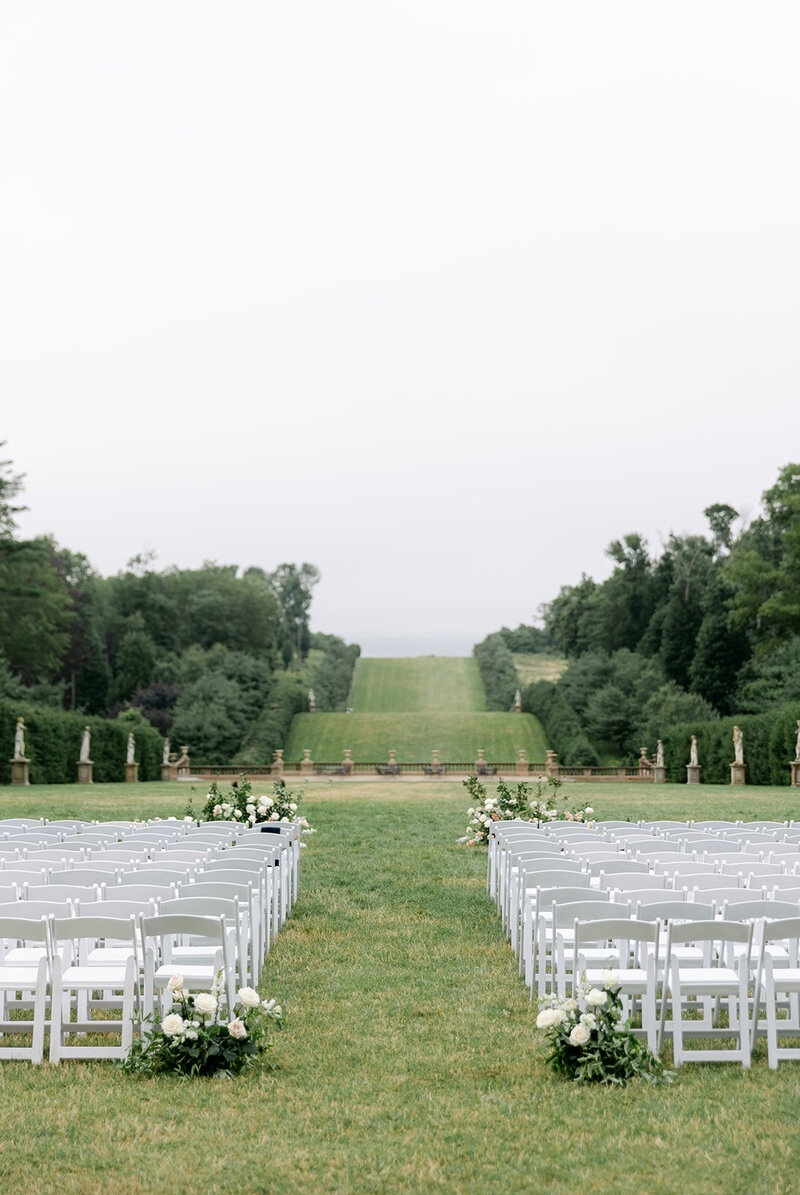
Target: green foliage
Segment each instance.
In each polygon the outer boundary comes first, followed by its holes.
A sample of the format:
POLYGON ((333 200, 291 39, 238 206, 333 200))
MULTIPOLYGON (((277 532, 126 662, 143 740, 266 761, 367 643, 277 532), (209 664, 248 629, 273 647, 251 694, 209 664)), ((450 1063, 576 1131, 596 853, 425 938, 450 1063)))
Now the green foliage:
POLYGON ((49 539, 42 538, 23 542, 0 539, 0 647, 14 672, 29 684, 56 678, 69 643, 69 631, 74 616, 68 591, 58 571, 54 546, 49 539))
MULTIPOLYGON (((14 500, 21 492, 23 488, 24 475, 15 474, 11 472, 12 461, 8 460, 0 460, 0 539, 11 539, 16 528, 15 515, 27 509, 25 506, 13 505, 14 500)), ((5 447, 6 441, 0 441, 0 449, 5 447)))
POLYGON ((309 615, 313 588, 320 580, 320 572, 313 564, 303 563, 299 568, 294 564, 284 563, 264 578, 276 600, 279 612, 278 645, 285 667, 290 668, 306 656, 310 644, 309 615))
POLYGON ((473 648, 473 654, 477 660, 486 695, 486 706, 488 710, 507 711, 513 708, 515 693, 519 683, 512 653, 507 646, 501 633, 492 633, 473 648))
MULTIPOLYGON (((303 787, 293 790, 282 779, 273 783, 271 794, 253 794, 252 782, 244 774, 228 792, 224 792, 217 781, 211 781, 205 802, 197 821, 230 820, 241 821, 243 826, 251 826, 272 821, 296 822, 303 827, 302 833, 312 832, 304 816, 297 812, 305 794, 303 787)), ((194 816, 190 801, 187 812, 194 816)))
POLYGON ((503 626, 499 632, 509 650, 514 654, 525 653, 535 654, 552 652, 554 644, 547 632, 543 629, 538 627, 519 624, 514 630, 503 626))
POLYGON ((331 711, 342 710, 346 708, 352 684, 355 666, 360 654, 360 646, 348 643, 336 636, 316 633, 311 635, 310 642, 311 649, 321 650, 324 655, 313 671, 311 682, 315 695, 316 709, 320 711, 331 711))
POLYGON ((159 779, 163 748, 161 736, 149 726, 137 711, 129 711, 112 720, 28 705, 14 700, 0 700, 0 783, 10 783, 15 726, 18 716, 25 717, 26 753, 30 760, 31 784, 71 784, 75 782, 83 729, 88 724, 91 731, 91 755, 94 762, 94 780, 99 783, 124 781, 125 775, 126 746, 129 732, 133 731, 136 741, 136 758, 140 765, 139 776, 142 781, 159 779))
POLYGON ((595 766, 599 763, 597 754, 585 733, 578 715, 565 698, 556 684, 540 681, 526 687, 522 693, 522 710, 532 714, 541 721, 547 741, 559 757, 559 762, 568 766, 595 766))
POLYGON ((594 1083, 620 1087, 635 1079, 670 1082, 674 1077, 652 1053, 644 1042, 637 1039, 630 1028, 630 1022, 622 1023, 622 1005, 618 973, 608 970, 603 988, 592 988, 584 981, 577 985, 575 997, 564 1000, 550 997, 537 1018, 537 1027, 545 1029, 549 1037, 550 1051, 546 1059, 554 1073, 578 1084, 594 1083))
POLYGON ((119 1065, 126 1073, 149 1075, 174 1074, 195 1077, 240 1074, 270 1050, 269 1030, 283 1025, 282 1010, 275 1000, 262 1002, 254 988, 239 989, 239 999, 232 1010, 221 1006, 219 1000, 221 984, 217 983, 214 993, 195 996, 182 988, 174 990, 171 1012, 163 1017, 155 1011, 143 1019, 150 1027, 146 1044, 137 1036, 128 1055, 119 1065), (213 1001, 215 1007, 210 1011, 200 1011, 213 1001))
POLYGON ((535 782, 519 782, 515 785, 509 785, 505 780, 498 781, 495 795, 489 798, 485 785, 479 782, 475 775, 462 782, 475 804, 466 811, 469 821, 465 836, 457 841, 471 845, 488 842, 492 822, 500 820, 514 820, 540 823, 561 820, 582 822, 589 820, 594 812, 593 808, 585 804, 568 808, 559 805, 559 792, 563 782, 555 776, 535 782))
POLYGON ((743 710, 758 712, 765 710, 776 704, 791 702, 800 702, 800 634, 774 648, 771 652, 758 654, 750 661, 742 676, 743 685, 740 705, 743 710))
POLYGON ((788 761, 794 757, 796 721, 800 716, 800 703, 771 708, 767 713, 748 714, 711 721, 684 722, 662 725, 659 735, 663 741, 667 780, 676 783, 685 782, 691 734, 696 734, 702 781, 707 784, 730 784, 730 765, 734 758, 732 735, 734 725, 738 725, 743 733, 747 783, 753 785, 787 785, 791 782, 788 761))
POLYGON ((263 708, 251 725, 239 751, 242 763, 271 763, 275 749, 285 749, 294 717, 307 707, 307 689, 299 678, 288 676, 276 681, 263 708))

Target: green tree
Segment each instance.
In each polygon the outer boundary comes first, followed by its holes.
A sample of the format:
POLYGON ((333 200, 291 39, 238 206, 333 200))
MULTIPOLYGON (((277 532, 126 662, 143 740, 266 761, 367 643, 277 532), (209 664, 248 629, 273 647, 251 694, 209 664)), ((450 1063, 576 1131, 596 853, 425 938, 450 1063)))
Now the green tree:
POLYGON ((309 642, 309 616, 313 589, 320 579, 320 572, 313 564, 303 563, 299 568, 294 564, 283 563, 266 578, 277 602, 279 614, 278 643, 285 667, 293 667, 307 654, 309 642))

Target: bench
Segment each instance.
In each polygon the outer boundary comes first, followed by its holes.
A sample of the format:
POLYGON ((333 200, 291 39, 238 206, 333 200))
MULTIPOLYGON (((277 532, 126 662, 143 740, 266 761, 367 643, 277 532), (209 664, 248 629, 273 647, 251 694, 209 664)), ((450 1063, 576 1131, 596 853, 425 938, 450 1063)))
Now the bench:
POLYGON ((497 767, 490 767, 485 765, 481 765, 476 768, 476 775, 493 776, 497 774, 497 767))
POLYGON ((376 770, 379 775, 395 775, 399 774, 400 769, 398 765, 377 765, 376 770))
POLYGON ((440 764, 438 765, 423 765, 423 773, 427 775, 440 775, 444 774, 444 767, 440 764))
POLYGON ((343 765, 330 766, 316 765, 314 767, 315 772, 320 775, 346 775, 350 773, 350 768, 343 765))

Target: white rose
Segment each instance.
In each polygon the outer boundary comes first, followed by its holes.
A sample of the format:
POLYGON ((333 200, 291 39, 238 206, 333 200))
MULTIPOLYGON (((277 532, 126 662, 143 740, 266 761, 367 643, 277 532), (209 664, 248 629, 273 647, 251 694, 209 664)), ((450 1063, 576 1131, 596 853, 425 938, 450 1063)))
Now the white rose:
POLYGON ((557 817, 557 810, 553 809, 546 810, 546 817, 550 819, 557 817))
POLYGON ((236 808, 233 812, 233 817, 237 819, 241 819, 242 818, 242 814, 240 809, 236 808))
POLYGON ((586 807, 584 811, 585 815, 591 815, 594 813, 594 809, 591 807, 586 807))
POLYGON ((547 1028, 554 1027, 561 1024, 565 1018, 564 1012, 560 1009, 550 1008, 543 1010, 538 1014, 536 1024, 537 1028, 547 1028))
POLYGON ((596 988, 592 988, 585 997, 586 1004, 592 1006, 602 1006, 606 1004, 608 999, 607 992, 596 988))
POLYGON ((184 982, 183 976, 179 974, 175 974, 169 979, 167 987, 170 991, 175 992, 182 990, 184 982))
POLYGON ((570 998, 565 1001, 564 1006, 565 1010, 569 1012, 573 1012, 577 1010, 578 1006, 578 1002, 574 998, 570 998))
POLYGON ((601 978, 605 989, 609 989, 618 988, 620 985, 620 975, 618 971, 614 970, 607 970, 602 972, 601 978))
POLYGON ((212 1015, 216 1011, 217 1005, 217 1001, 215 997, 209 993, 201 993, 195 997, 194 1006, 195 1010, 204 1016, 212 1015))
POLYGON ((247 1031, 245 1025, 239 1018, 234 1018, 227 1026, 229 1034, 237 1039, 245 1039, 247 1036, 247 1031))
POLYGON ((255 811, 255 806, 252 804, 247 804, 246 807, 246 811, 248 815, 254 813, 255 811))
POLYGON ((213 816, 216 818, 220 818, 222 814, 222 809, 220 805, 216 805, 213 810, 213 816))
POLYGON ((277 812, 273 812, 268 819, 272 821, 279 820, 279 815, 277 812))
POLYGON ((185 1039, 192 1040, 197 1039, 198 1035, 196 1030, 192 1029, 187 1029, 184 1035, 185 1039))
POLYGON ((263 803, 268 806, 274 805, 274 799, 266 795, 263 799, 263 803))
POLYGON ((184 1029, 184 1019, 178 1014, 170 1014, 162 1019, 161 1027, 164 1034, 171 1037, 179 1035, 184 1029))
POLYGON ((257 991, 249 987, 239 988, 237 993, 238 999, 244 1006, 249 1008, 258 1006, 260 1002, 260 997, 257 991))
POLYGON ((588 1027, 584 1024, 578 1024, 572 1030, 569 1037, 570 1044, 577 1046, 581 1046, 587 1043, 590 1039, 591 1033, 588 1027))
POLYGON ((580 1019, 580 1022, 585 1025, 591 1030, 595 1029, 597 1025, 597 1020, 595 1015, 591 1013, 583 1013, 580 1019))
POLYGON ((297 803, 293 802, 290 802, 289 807, 289 808, 291 812, 295 812, 298 808, 297 803))

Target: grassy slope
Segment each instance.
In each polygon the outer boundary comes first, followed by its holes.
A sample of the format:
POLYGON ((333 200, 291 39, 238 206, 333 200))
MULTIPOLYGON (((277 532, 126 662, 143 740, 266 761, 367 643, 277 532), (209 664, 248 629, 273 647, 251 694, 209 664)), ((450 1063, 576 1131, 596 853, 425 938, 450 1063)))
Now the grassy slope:
POLYGON ((354 758, 361 761, 386 761, 389 749, 395 749, 400 762, 428 761, 434 748, 440 750, 442 761, 474 761, 478 749, 485 749, 487 759, 512 761, 519 749, 527 750, 529 759, 544 760, 546 745, 540 722, 531 716, 485 713, 485 695, 476 661, 470 658, 420 657, 404 659, 362 659, 357 662, 351 697, 352 715, 333 714, 298 715, 294 720, 284 756, 289 762, 302 758, 303 749, 311 750, 313 760, 334 761, 342 759, 344 749, 351 749, 354 758))
POLYGON ((513 761, 519 749, 525 749, 529 760, 545 760, 546 745, 541 724, 531 715, 483 713, 423 714, 397 713, 350 714, 298 714, 293 721, 285 756, 289 762, 302 759, 303 749, 310 749, 314 761, 337 761, 342 759, 344 748, 351 749, 354 759, 361 761, 380 761, 388 759, 389 748, 397 751, 397 759, 402 762, 430 761, 432 749, 439 749, 442 761, 473 762, 479 748, 486 749, 486 760, 513 761))
MULTIPOLYGON (((750 1073, 730 1064, 686 1067, 670 1089, 581 1090, 553 1077, 545 1067, 542 1035, 484 889, 485 853, 453 844, 463 827, 466 796, 458 783, 359 785, 338 781, 312 789, 306 809, 319 832, 305 853, 301 897, 266 966, 262 990, 283 1000, 289 1022, 274 1051, 278 1069, 230 1082, 129 1079, 106 1063, 32 1067, 24 1063, 0 1063, 3 1134, 0 1168, 3 1192, 43 1195, 144 1195, 160 1189, 233 1193, 513 1193, 526 1191, 628 1193, 789 1192, 797 1189, 797 1066, 787 1062, 769 1073, 762 1042, 750 1073)), ((574 786, 606 816, 800 815, 798 795, 790 790, 608 786, 574 786)), ((186 785, 0 790, 0 813, 116 813, 181 812, 186 785)))
POLYGON ((484 692, 476 660, 470 658, 420 657, 416 658, 377 658, 359 659, 354 676, 350 704, 356 712, 382 713, 389 712, 478 712, 486 709, 484 692))

